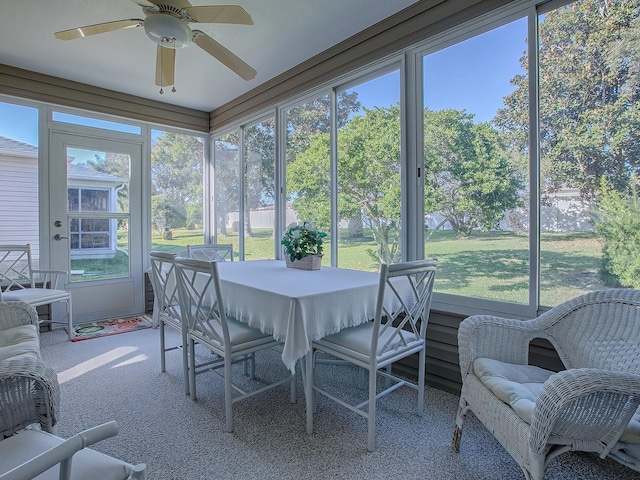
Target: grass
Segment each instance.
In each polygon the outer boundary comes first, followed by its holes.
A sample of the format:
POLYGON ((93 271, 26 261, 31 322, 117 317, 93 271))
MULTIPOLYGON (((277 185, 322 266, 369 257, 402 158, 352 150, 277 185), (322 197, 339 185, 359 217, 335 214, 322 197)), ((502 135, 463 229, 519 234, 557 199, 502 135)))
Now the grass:
MULTIPOLYGON (((524 304, 528 303, 529 287, 529 239, 527 235, 509 232, 497 232, 477 233, 468 238, 457 238, 451 231, 433 233, 425 244, 425 256, 437 258, 439 262, 435 290, 441 292, 524 304)), ((546 233, 541 236, 541 304, 551 306, 590 290, 607 287, 599 275, 603 248, 595 234, 587 232, 574 233, 546 233)), ((377 271, 378 265, 368 252, 375 252, 376 246, 371 235, 352 241, 341 235, 338 251, 339 266, 349 268, 377 271)), ((274 239, 271 229, 255 229, 252 237, 245 238, 245 260, 252 260, 274 258, 274 239)), ((172 241, 153 236, 153 249, 172 251, 182 250, 187 244, 202 243, 202 232, 174 230, 172 241)), ((230 243, 234 245, 234 251, 238 252, 238 235, 218 236, 218 243, 230 243)), ((325 242, 324 266, 330 265, 330 242, 325 242)))

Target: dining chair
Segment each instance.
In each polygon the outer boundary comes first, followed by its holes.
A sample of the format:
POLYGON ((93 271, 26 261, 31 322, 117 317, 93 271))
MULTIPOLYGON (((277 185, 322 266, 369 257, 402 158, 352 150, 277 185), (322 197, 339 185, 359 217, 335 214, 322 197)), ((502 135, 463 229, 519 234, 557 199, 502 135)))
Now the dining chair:
POLYGON ((181 350, 182 356, 185 394, 189 395, 187 333, 187 327, 183 324, 180 312, 177 283, 175 272, 175 255, 167 252, 151 251, 150 256, 152 286, 154 294, 154 305, 152 317, 153 325, 158 325, 160 340, 160 354, 161 372, 166 372, 166 352, 174 350, 181 350), (166 325, 181 333, 181 344, 167 347, 165 331, 166 325))
POLYGON ((191 399, 196 401, 196 376, 207 371, 212 371, 224 379, 226 431, 233 432, 232 404, 287 383, 291 383, 291 403, 295 402, 295 375, 288 372, 285 377, 262 386, 252 391, 247 391, 232 381, 232 364, 251 361, 252 366, 250 376, 254 378, 255 368, 255 353, 281 344, 269 334, 264 334, 259 330, 228 316, 224 307, 224 299, 219 276, 217 263, 181 257, 176 257, 176 270, 182 319, 188 327, 189 387, 191 399), (196 343, 208 349, 219 357, 219 362, 198 369, 195 362, 195 347, 196 343))
POLYGON ((233 261, 233 244, 201 244, 197 245, 187 245, 187 257, 207 261, 233 261))
POLYGON ((68 271, 36 269, 33 268, 31 248, 30 244, 22 245, 0 245, 0 301, 23 301, 35 307, 54 304, 59 302, 64 303, 66 311, 65 316, 67 322, 53 321, 53 312, 50 313, 51 320, 44 320, 40 319, 40 323, 66 323, 69 340, 74 336, 72 313, 72 303, 70 291, 59 288, 59 284, 68 276, 68 271))
POLYGON ((418 391, 416 414, 421 416, 424 407, 425 357, 425 340, 437 263, 435 258, 394 264, 382 264, 380 268, 376 307, 374 319, 361 325, 344 329, 337 333, 312 342, 312 361, 306 363, 306 375, 311 384, 312 399, 311 410, 307 412, 307 429, 310 434, 313 430, 313 418, 316 392, 368 419, 368 451, 375 451, 376 403, 378 399, 402 386, 408 386, 418 391), (356 405, 345 400, 338 395, 315 383, 315 371, 320 364, 315 357, 319 351, 367 370, 369 374, 368 400, 356 405), (418 352, 418 375, 416 384, 392 374, 391 364, 418 352), (378 393, 377 377, 385 378, 384 389, 378 393))

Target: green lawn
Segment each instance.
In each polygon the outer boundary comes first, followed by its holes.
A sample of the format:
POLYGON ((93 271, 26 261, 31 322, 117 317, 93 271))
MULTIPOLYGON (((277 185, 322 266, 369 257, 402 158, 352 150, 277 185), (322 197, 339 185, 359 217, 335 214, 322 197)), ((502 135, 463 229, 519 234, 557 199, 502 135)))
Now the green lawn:
MULTIPOLYGON (((526 235, 508 232, 477 233, 466 239, 456 238, 452 232, 436 232, 425 242, 425 256, 437 258, 439 262, 435 291, 525 304, 528 303, 529 279, 529 239, 526 235)), ((594 233, 551 233, 541 235, 541 304, 550 306, 587 291, 606 286, 600 276, 602 245, 594 233)), ((367 251, 375 251, 375 244, 371 236, 353 241, 341 237, 339 248, 339 265, 343 267, 377 271, 378 266, 367 251)), ((274 239, 271 230, 256 230, 253 236, 245 239, 246 260, 273 258, 274 239)), ((179 251, 189 244, 202 243, 202 232, 174 229, 172 241, 153 236, 153 248, 166 251, 179 251)), ((234 251, 238 251, 238 235, 218 236, 218 243, 230 243, 234 245, 234 251)), ((330 265, 330 242, 326 242, 324 265, 330 265)))

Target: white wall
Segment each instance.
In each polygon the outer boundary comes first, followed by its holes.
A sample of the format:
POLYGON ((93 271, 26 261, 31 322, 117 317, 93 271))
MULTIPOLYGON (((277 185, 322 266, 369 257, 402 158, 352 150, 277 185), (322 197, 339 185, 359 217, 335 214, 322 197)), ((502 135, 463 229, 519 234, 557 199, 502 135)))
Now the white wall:
POLYGON ((21 244, 30 243, 35 263, 39 257, 39 227, 38 190, 38 173, 37 158, 17 157, 0 155, 0 244, 21 244))

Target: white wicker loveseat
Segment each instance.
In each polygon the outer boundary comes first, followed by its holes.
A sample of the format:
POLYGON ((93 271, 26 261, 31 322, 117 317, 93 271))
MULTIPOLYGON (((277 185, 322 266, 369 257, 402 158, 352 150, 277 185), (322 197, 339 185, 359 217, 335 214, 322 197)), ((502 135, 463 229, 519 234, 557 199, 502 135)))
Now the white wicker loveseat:
POLYGON ((558 455, 567 451, 597 452, 602 458, 609 456, 635 470, 640 471, 640 322, 640 290, 611 289, 588 293, 557 306, 534 319, 526 320, 507 319, 486 315, 471 316, 461 323, 458 334, 460 365, 463 383, 453 442, 454 450, 459 450, 465 414, 471 411, 489 430, 522 468, 527 479, 542 480, 549 462, 558 455), (555 348, 566 369, 555 373, 528 364, 529 344, 535 338, 547 339, 555 348))

